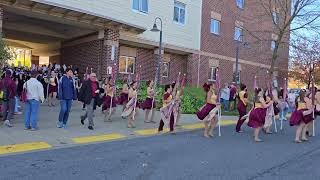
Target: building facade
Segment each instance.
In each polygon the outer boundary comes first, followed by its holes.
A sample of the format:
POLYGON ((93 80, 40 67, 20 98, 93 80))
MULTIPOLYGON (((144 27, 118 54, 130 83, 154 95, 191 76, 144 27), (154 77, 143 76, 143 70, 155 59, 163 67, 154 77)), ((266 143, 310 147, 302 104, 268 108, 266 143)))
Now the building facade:
MULTIPOLYGON (((274 45, 273 40, 276 40, 277 35, 273 33, 275 29, 274 23, 271 17, 264 14, 265 10, 258 1, 250 0, 203 0, 201 50, 201 61, 200 70, 201 68, 204 76, 200 76, 200 82, 211 81, 215 81, 215 72, 218 67, 222 83, 229 83, 235 81, 237 46, 238 48, 238 68, 239 74, 238 81, 247 85, 249 89, 253 89, 254 80, 255 76, 258 87, 265 87, 270 81, 268 73, 268 69, 270 69, 271 61, 274 45), (265 40, 258 40, 252 34, 258 37, 265 40)), ((285 81, 281 80, 287 76, 288 62, 288 57, 289 51, 288 44, 285 45, 279 49, 279 57, 275 74, 278 80, 279 87, 285 81)))
MULTIPOLYGON (((240 0, 163 0, 159 1, 151 0, 97 0, 93 1, 77 0, 4 0, 0 2, 1 8, 1 30, 6 41, 10 45, 32 50, 32 63, 37 63, 41 59, 47 59, 50 63, 54 62, 77 66, 80 70, 80 74, 84 73, 86 68, 95 72, 102 78, 111 73, 112 68, 116 68, 120 78, 125 75, 140 73, 143 80, 154 79, 159 55, 159 33, 149 31, 153 26, 156 17, 160 17, 162 21, 163 35, 163 44, 164 48, 161 56, 164 62, 161 71, 161 83, 165 84, 175 80, 180 72, 187 75, 187 84, 200 87, 206 81, 215 81, 215 72, 218 67, 222 78, 222 82, 232 82, 235 69, 235 60, 236 48, 240 43, 234 39, 241 34, 242 39, 249 42, 249 49, 239 48, 239 58, 240 80, 251 86, 254 75, 258 76, 258 81, 262 83, 269 67, 267 59, 271 57, 270 42, 264 44, 254 45, 252 39, 244 33, 243 27, 254 30, 263 26, 250 22, 250 18, 256 18, 253 13, 254 5, 248 1, 240 0)), ((282 68, 287 69, 287 51, 285 48, 282 68)), ((264 23, 264 28, 272 27, 272 21, 264 23)), ((160 29, 160 22, 156 21, 157 25, 160 29)))

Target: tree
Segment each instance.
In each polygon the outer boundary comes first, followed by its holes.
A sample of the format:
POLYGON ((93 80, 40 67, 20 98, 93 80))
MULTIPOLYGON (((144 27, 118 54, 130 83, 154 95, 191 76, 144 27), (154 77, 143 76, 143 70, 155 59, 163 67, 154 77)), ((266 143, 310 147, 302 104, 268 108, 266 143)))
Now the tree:
POLYGON ((1 67, 6 63, 12 58, 12 56, 8 47, 3 40, 3 39, 0 35, 0 67, 1 67))
POLYGON ((291 59, 290 71, 289 72, 289 77, 299 82, 307 85, 307 88, 310 88, 312 76, 312 74, 314 75, 316 84, 320 84, 320 42, 317 37, 317 39, 313 41, 308 41, 301 39, 298 40, 294 42, 292 46, 291 59))
MULTIPOLYGON (((288 45, 290 45, 290 39, 297 39, 302 38, 307 41, 312 37, 320 34, 320 0, 254 0, 257 6, 261 7, 262 11, 257 15, 260 19, 269 20, 273 24, 272 28, 264 29, 260 29, 254 30, 246 29, 247 32, 258 41, 263 42, 263 41, 274 42, 272 55, 270 65, 270 76, 272 77, 275 71, 277 65, 281 50, 281 48, 289 48, 288 45), (275 34, 276 38, 272 39, 270 38, 270 34, 275 34)), ((260 23, 256 21, 255 23, 260 23)))

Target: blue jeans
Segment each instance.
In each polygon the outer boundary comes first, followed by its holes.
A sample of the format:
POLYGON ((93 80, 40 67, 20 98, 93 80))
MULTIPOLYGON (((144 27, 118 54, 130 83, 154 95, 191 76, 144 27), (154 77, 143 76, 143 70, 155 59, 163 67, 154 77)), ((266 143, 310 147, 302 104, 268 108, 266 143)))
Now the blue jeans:
POLYGON ((3 121, 8 120, 10 121, 12 118, 15 108, 15 99, 13 98, 11 98, 7 101, 3 101, 2 104, 2 109, 3 121))
POLYGON ((25 128, 30 128, 30 119, 31 121, 31 127, 36 129, 37 127, 38 116, 38 112, 40 104, 40 102, 36 100, 27 100, 27 102, 25 104, 25 113, 24 117, 25 121, 25 128))
POLYGON ((229 111, 229 100, 226 100, 221 98, 221 101, 223 105, 224 109, 224 111, 229 111))
POLYGON ((283 119, 285 120, 286 119, 286 115, 288 111, 288 110, 289 109, 285 108, 281 111, 280 112, 280 120, 283 119))
POLYGON ((20 108, 19 101, 19 97, 17 96, 15 96, 15 113, 19 112, 20 108))
POLYGON ((60 107, 59 119, 59 123, 63 123, 65 126, 67 123, 68 119, 72 104, 72 101, 74 100, 60 100, 60 105, 61 109, 60 107))

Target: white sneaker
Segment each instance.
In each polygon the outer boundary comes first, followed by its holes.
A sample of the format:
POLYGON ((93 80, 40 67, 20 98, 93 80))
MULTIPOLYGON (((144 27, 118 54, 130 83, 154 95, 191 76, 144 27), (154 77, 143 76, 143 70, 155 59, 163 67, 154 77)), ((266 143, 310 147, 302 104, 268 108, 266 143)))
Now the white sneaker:
POLYGON ((5 125, 8 127, 13 127, 13 126, 10 122, 9 120, 5 120, 4 122, 4 126, 5 125))

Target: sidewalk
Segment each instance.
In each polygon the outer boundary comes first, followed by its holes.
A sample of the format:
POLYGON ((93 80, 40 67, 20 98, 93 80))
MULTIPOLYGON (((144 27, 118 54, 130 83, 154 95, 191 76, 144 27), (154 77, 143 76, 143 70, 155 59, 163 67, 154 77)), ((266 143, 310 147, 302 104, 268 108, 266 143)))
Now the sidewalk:
MULTIPOLYGON (((24 130, 24 124, 23 115, 15 115, 12 121, 14 128, 8 128, 1 124, 0 131, 0 155, 5 154, 30 150, 52 148, 50 147, 56 148, 81 144, 125 138, 132 138, 142 136, 157 134, 157 128, 159 124, 160 117, 159 116, 159 112, 156 112, 154 120, 158 123, 153 124, 151 123, 144 123, 144 111, 138 109, 135 124, 136 122, 136 128, 132 129, 127 128, 127 120, 120 117, 121 107, 119 107, 113 117, 112 122, 104 122, 104 116, 101 111, 101 109, 96 110, 94 120, 95 126, 93 131, 87 129, 87 124, 81 125, 80 120, 80 116, 86 111, 82 111, 82 104, 75 102, 69 117, 68 129, 60 129, 56 128, 57 121, 59 113, 59 104, 55 107, 49 107, 43 104, 40 108, 39 119, 38 125, 40 130, 36 131, 28 131, 24 130), (16 144, 23 144, 25 145, 15 145, 16 144), (32 143, 30 144, 24 144, 24 143, 32 143)), ((177 128, 177 131, 197 129, 203 127, 201 121, 198 121, 197 117, 193 114, 192 115, 182 114, 180 122, 182 126, 177 128)), ((236 124, 237 117, 225 116, 222 119, 222 125, 236 124)))

